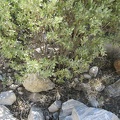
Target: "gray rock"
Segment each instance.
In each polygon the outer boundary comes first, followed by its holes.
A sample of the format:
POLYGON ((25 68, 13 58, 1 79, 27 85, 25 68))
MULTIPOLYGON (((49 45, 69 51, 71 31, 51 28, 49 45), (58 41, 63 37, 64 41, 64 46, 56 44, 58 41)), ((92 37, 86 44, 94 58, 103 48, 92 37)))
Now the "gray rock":
POLYGON ((0 105, 0 120, 18 120, 14 117, 13 116, 10 112, 10 110, 6 107, 2 105, 0 105))
POLYGON ((98 73, 98 67, 96 66, 92 66, 94 67, 90 68, 89 73, 92 77, 96 77, 98 73))
POLYGON ((41 109, 41 108, 33 106, 32 108, 31 106, 30 112, 28 116, 28 120, 45 120, 43 113, 41 109))
POLYGON ((120 79, 118 80, 113 84, 106 87, 105 90, 108 96, 111 97, 115 97, 120 96, 120 79))
POLYGON ((59 119, 59 114, 60 113, 57 112, 53 113, 53 120, 59 120, 58 117, 59 119))
POLYGON ((31 73, 33 74, 27 74, 25 78, 24 76, 23 87, 24 85, 25 89, 31 92, 36 92, 47 91, 52 89, 56 86, 55 85, 53 82, 52 83, 50 79, 41 77, 40 75, 36 73, 37 74, 31 73))
POLYGON ((68 101, 63 103, 62 106, 59 117, 59 120, 63 120, 66 116, 68 116, 72 114, 72 109, 77 106, 82 107, 80 108, 88 107, 86 105, 80 102, 73 99, 72 99, 68 100, 68 101))
POLYGON ((1 74, 0 76, 0 80, 3 80, 3 78, 1 74))
POLYGON ((83 75, 85 79, 91 79, 91 76, 90 75, 85 73, 84 75, 83 75))
POLYGON ((95 99, 97 98, 92 97, 91 96, 88 100, 92 107, 96 107, 96 108, 100 106, 99 102, 95 99))
POLYGON ((1 91, 0 98, 0 104, 3 105, 11 105, 16 101, 16 97, 15 93, 11 90, 10 91, 2 92, 1 91))
POLYGON ((82 116, 85 112, 86 111, 90 108, 86 107, 82 108, 78 106, 77 106, 73 108, 71 117, 72 117, 73 120, 83 120, 83 117, 82 116))
POLYGON ((57 112, 61 107, 62 102, 60 100, 56 100, 53 104, 50 105, 48 109, 50 113, 51 112, 57 112))
POLYGON ((119 118, 114 114, 108 111, 101 109, 88 107, 88 108, 81 109, 80 107, 75 107, 72 112, 72 119, 75 120, 119 120, 119 118))
POLYGON ((66 116, 64 120, 73 120, 72 117, 73 116, 67 116, 67 118, 66 116))

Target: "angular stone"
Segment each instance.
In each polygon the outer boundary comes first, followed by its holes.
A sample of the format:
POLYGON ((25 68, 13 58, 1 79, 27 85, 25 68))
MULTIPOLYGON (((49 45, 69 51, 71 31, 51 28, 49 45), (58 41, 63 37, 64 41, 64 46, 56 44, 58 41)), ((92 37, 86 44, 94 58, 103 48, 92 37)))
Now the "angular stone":
POLYGON ((13 116, 10 112, 10 110, 6 107, 2 105, 0 105, 0 120, 18 120, 14 117, 13 116))
POLYGON ((120 79, 118 80, 113 84, 106 87, 105 90, 108 96, 111 97, 115 97, 120 96, 120 79))
POLYGON ((11 90, 10 91, 2 92, 1 91, 0 98, 0 104, 3 105, 11 105, 16 101, 16 97, 15 93, 11 90))
POLYGON ((62 120, 67 116, 72 114, 72 109, 77 106, 81 107, 79 108, 83 108, 88 107, 86 105, 80 102, 73 99, 72 99, 68 100, 68 101, 63 103, 62 106, 61 111, 59 116, 59 120, 62 120))
POLYGON ((92 66, 94 67, 90 68, 89 73, 91 76, 96 77, 98 73, 98 67, 96 66, 92 66))
POLYGON ((45 120, 43 113, 41 109, 41 108, 33 106, 32 108, 31 106, 30 112, 28 116, 28 120, 45 120))
POLYGON ((79 107, 75 107, 72 112, 72 119, 75 120, 119 120, 119 118, 114 114, 108 111, 102 109, 96 108, 92 108, 90 107, 82 109, 79 107))
POLYGON ((36 73, 35 74, 33 73, 31 74, 27 74, 27 75, 24 80, 23 83, 23 87, 24 85, 25 89, 31 92, 36 92, 47 91, 52 89, 56 86, 55 85, 53 82, 52 83, 50 79, 41 77, 41 76, 36 73))
POLYGON ((51 112, 55 112, 59 110, 61 106, 62 102, 58 100, 57 100, 52 104, 50 105, 48 109, 50 113, 51 112))

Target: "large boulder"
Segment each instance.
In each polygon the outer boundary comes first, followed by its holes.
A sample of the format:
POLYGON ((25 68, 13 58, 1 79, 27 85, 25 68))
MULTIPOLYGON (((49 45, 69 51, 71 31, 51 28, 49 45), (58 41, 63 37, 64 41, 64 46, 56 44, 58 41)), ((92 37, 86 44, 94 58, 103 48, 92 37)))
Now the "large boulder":
POLYGON ((55 85, 51 80, 47 78, 43 78, 43 77, 36 73, 31 73, 33 74, 27 74, 24 78, 23 85, 25 88, 27 90, 31 92, 36 92, 47 91, 52 89, 56 86, 55 85))

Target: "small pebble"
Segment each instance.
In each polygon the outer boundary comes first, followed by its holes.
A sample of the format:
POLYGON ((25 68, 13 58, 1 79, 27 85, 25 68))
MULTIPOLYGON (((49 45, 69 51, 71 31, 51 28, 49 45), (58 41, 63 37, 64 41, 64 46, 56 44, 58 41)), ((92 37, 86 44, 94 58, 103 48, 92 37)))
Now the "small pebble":
POLYGON ((92 66, 94 67, 90 68, 89 73, 92 77, 96 77, 98 73, 98 67, 96 66, 92 66))
POLYGON ((17 85, 13 84, 8 87, 13 90, 14 90, 19 86, 17 85))
POLYGON ((23 95, 23 92, 19 91, 18 94, 23 95))
POLYGON ((74 82, 78 83, 79 81, 79 79, 78 78, 74 78, 74 82))
POLYGON ((10 73, 12 70, 10 69, 6 70, 10 73))
POLYGON ((85 79, 91 79, 91 76, 90 75, 85 73, 84 75, 83 75, 85 79))
POLYGON ((22 91, 23 89, 23 87, 18 87, 17 89, 18 91, 22 91))

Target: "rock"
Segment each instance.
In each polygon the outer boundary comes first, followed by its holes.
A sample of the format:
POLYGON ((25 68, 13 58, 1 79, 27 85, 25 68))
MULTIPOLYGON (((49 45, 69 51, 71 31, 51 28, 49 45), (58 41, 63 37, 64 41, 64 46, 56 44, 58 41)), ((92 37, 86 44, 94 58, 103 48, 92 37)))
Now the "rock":
POLYGON ((19 86, 17 85, 13 84, 8 87, 13 90, 14 90, 19 86))
POLYGON ((71 115, 72 111, 73 108, 77 106, 78 106, 82 108, 87 107, 86 105, 80 102, 73 99, 71 99, 67 101, 62 104, 62 106, 59 117, 59 120, 63 120, 66 116, 71 115))
POLYGON ((45 120, 43 113, 41 109, 41 108, 33 106, 32 108, 31 106, 30 112, 28 116, 28 120, 45 120))
POLYGON ((115 68, 117 73, 120 74, 120 59, 116 60, 114 62, 114 68, 115 68))
POLYGON ((88 100, 92 107, 96 107, 96 108, 100 106, 98 101, 97 101, 95 97, 89 97, 89 99, 88 100))
POLYGON ((33 74, 28 74, 25 78, 23 82, 23 87, 24 85, 25 89, 31 92, 36 92, 47 91, 52 89, 56 86, 55 85, 54 83, 49 80, 51 79, 41 77, 40 75, 32 73, 33 74))
POLYGON ((12 114, 11 114, 9 109, 3 105, 0 105, 0 120, 17 120, 15 117, 14 118, 12 114))
POLYGON ((56 112, 61 108, 61 104, 62 102, 58 100, 57 100, 52 104, 51 104, 49 108, 48 107, 49 112, 56 112))
POLYGON ((111 97, 115 97, 120 96, 120 79, 118 80, 113 84, 106 87, 105 90, 108 96, 111 97))
POLYGON ((3 78, 1 74, 0 76, 0 80, 3 80, 3 78))
POLYGON ((18 91, 18 94, 23 95, 24 93, 20 91, 18 91))
POLYGON ((7 79, 6 84, 8 86, 12 85, 14 82, 13 80, 9 75, 9 79, 7 79))
POLYGON ((0 97, 0 104, 5 105, 12 105, 16 100, 16 96, 14 92, 10 90, 11 91, 1 92, 0 97))
POLYGON ((67 118, 66 116, 64 120, 73 120, 72 117, 73 116, 67 116, 67 118))
POLYGON ((96 108, 92 108, 90 107, 81 109, 80 107, 75 107, 72 112, 72 119, 75 120, 119 120, 119 118, 114 114, 108 111, 102 109, 96 108))
POLYGON ((23 87, 18 87, 17 89, 18 91, 22 91, 23 89, 23 87))
POLYGON ((96 66, 92 66, 94 67, 90 68, 89 73, 92 77, 96 77, 98 73, 98 67, 96 66))
POLYGON ((82 107, 77 106, 73 108, 71 118, 72 116, 72 120, 83 120, 83 117, 81 117, 85 112, 86 111, 88 110, 88 107, 80 108, 82 107))
POLYGON ((59 120, 58 117, 59 119, 59 114, 60 113, 57 112, 53 113, 53 120, 59 120))
POLYGON ((94 89, 99 92, 103 91, 105 87, 102 83, 100 84, 96 84, 98 85, 94 86, 94 89))
POLYGON ((77 83, 79 83, 79 78, 74 78, 74 82, 77 83))
POLYGON ((100 92, 103 90, 104 90, 105 86, 103 84, 99 79, 94 79, 96 80, 92 80, 90 83, 90 87, 91 85, 92 90, 100 92))
POLYGON ((86 73, 82 75, 85 77, 83 78, 87 79, 91 79, 91 76, 88 74, 86 73))

